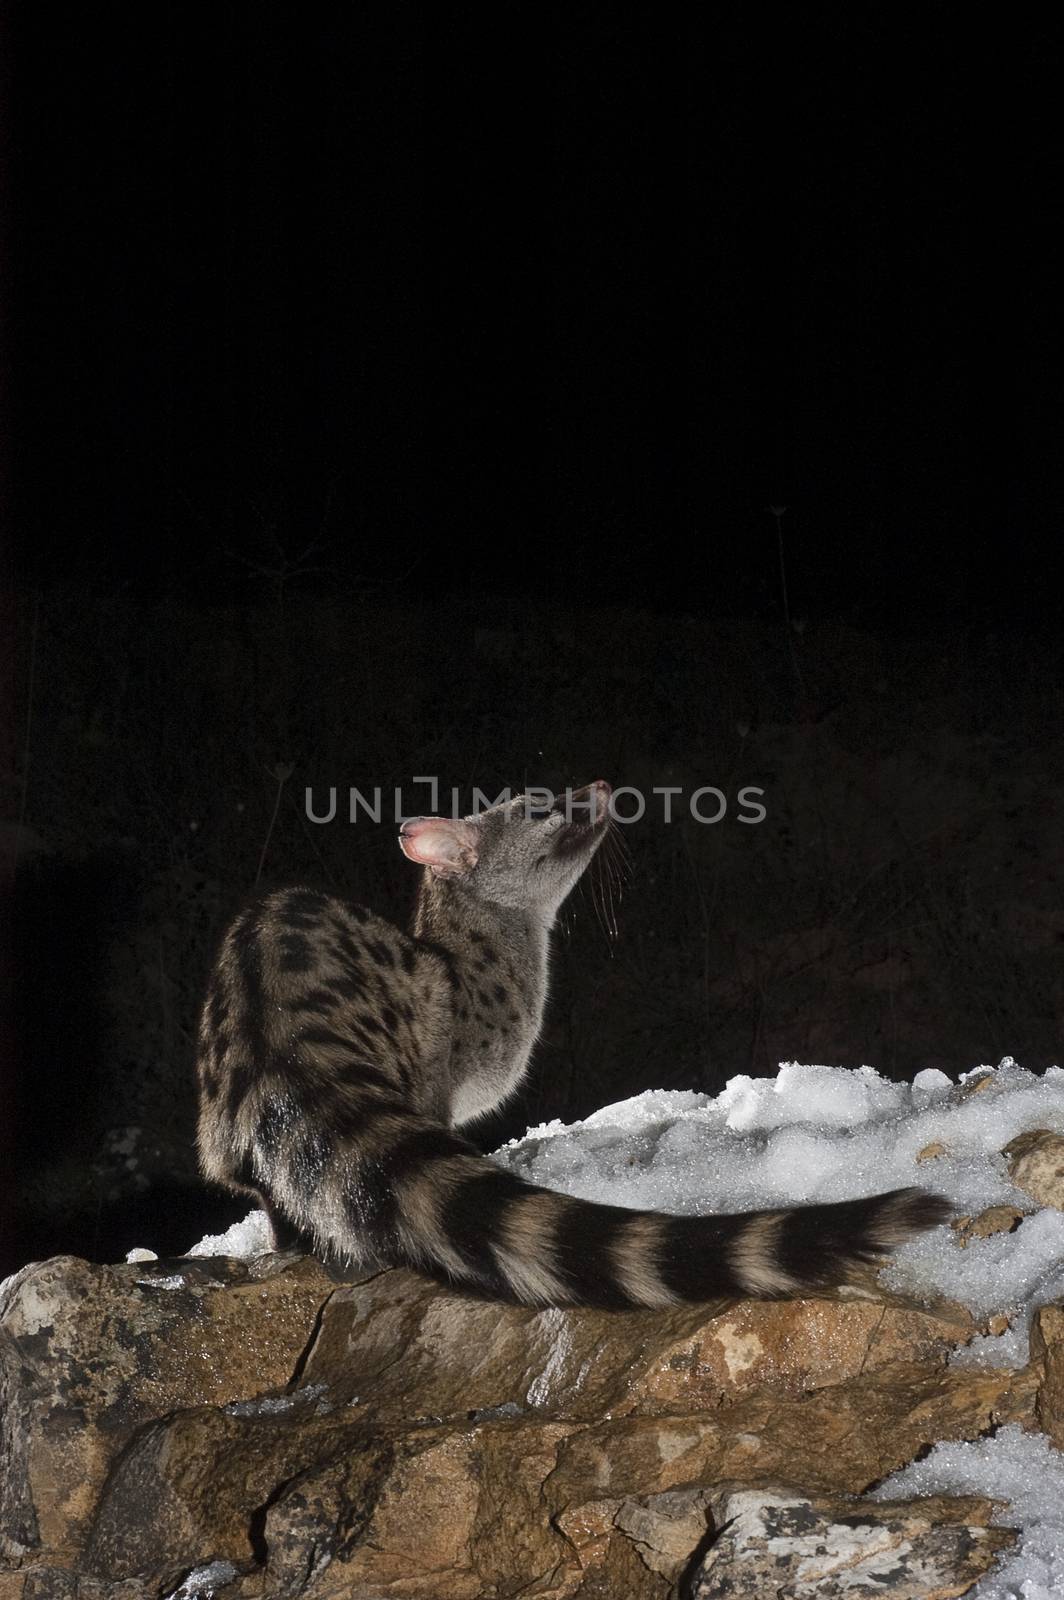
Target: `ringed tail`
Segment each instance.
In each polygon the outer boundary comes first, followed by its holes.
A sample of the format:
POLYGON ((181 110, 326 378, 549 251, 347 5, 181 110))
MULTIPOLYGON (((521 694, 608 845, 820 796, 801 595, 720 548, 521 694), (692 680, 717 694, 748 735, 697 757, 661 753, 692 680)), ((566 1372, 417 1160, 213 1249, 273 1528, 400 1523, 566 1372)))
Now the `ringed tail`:
POLYGON ((320 1252, 351 1256, 363 1240, 381 1264, 409 1267, 444 1283, 486 1297, 537 1307, 582 1306, 615 1309, 667 1306, 731 1296, 774 1298, 840 1285, 861 1265, 878 1261, 902 1243, 948 1219, 953 1210, 945 1200, 920 1188, 903 1188, 854 1200, 724 1215, 680 1216, 590 1202, 529 1183, 483 1156, 468 1140, 397 1101, 379 1100, 364 1109, 346 1140, 334 1129, 324 1149, 321 1127, 309 1134, 290 1127, 266 1149, 257 1136, 249 1153, 254 1180, 289 1224, 312 1238, 320 1252))

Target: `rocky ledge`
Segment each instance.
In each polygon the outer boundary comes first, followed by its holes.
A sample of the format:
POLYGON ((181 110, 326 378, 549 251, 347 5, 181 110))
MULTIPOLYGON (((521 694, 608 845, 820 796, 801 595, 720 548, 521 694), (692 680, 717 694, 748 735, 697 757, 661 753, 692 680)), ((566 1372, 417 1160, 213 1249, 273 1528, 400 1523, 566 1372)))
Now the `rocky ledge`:
POLYGON ((740 1302, 631 1314, 521 1310, 473 1301, 396 1270, 338 1286, 314 1260, 272 1254, 251 1262, 185 1258, 109 1267, 63 1257, 27 1267, 7 1285, 0 1314, 0 1600, 132 1600, 168 1596, 465 1600, 522 1595, 542 1600, 757 1596, 772 1592, 949 1598, 965 1594, 1013 1537, 991 1524, 992 1503, 974 1498, 875 1504, 853 1498, 939 1440, 975 1438, 1008 1421, 1043 1430, 1064 1447, 1064 1310, 1046 1306, 1037 1314, 1030 1363, 1016 1372, 952 1363, 949 1357, 978 1331, 967 1312, 950 1304, 922 1306, 886 1292, 875 1281, 843 1294, 772 1303, 740 1302))

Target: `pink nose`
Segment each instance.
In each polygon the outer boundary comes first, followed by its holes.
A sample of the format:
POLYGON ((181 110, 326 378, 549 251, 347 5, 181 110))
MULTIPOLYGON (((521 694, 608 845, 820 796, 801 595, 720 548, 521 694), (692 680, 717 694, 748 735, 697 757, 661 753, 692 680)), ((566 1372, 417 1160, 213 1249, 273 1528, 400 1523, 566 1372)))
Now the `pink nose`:
POLYGON ((590 821, 597 823, 605 817, 612 793, 612 786, 606 780, 597 780, 579 790, 573 791, 572 798, 574 808, 587 804, 590 821))

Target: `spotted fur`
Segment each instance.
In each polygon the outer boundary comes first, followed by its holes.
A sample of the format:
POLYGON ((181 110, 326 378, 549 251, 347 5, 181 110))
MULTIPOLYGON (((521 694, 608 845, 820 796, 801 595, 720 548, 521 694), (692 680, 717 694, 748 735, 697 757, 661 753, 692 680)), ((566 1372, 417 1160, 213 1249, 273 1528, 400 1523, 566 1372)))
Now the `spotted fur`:
POLYGON ((482 1295, 534 1305, 659 1306, 729 1295, 777 1296, 841 1282, 858 1262, 873 1260, 949 1213, 943 1201, 916 1189, 837 1204, 723 1216, 670 1216, 590 1203, 533 1186, 484 1158, 457 1128, 492 1109, 522 1082, 546 999, 548 939, 557 911, 608 831, 609 786, 601 782, 544 808, 522 798, 460 822, 420 817, 404 824, 399 842, 424 871, 411 931, 406 933, 364 907, 308 887, 275 891, 245 908, 225 933, 204 1002, 199 1033, 199 1154, 205 1177, 260 1199, 271 1217, 279 1245, 300 1238, 317 1252, 360 1264, 401 1264, 482 1295))

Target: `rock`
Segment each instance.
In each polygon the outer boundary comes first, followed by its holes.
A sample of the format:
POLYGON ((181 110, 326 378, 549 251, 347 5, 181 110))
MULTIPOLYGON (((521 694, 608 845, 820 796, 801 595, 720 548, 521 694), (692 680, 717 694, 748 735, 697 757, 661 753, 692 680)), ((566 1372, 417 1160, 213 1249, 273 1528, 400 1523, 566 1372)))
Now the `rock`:
MULTIPOLYGON (((2 1386, 0 1600, 89 1600, 180 1593, 190 1570, 227 1562, 225 1596, 453 1600, 526 1593, 537 1600, 666 1600, 706 1540, 714 1486, 801 1481, 805 1495, 856 1494, 939 1439, 976 1437, 997 1423, 1055 1416, 1047 1355, 1019 1373, 949 1365, 950 1354, 973 1335, 972 1318, 953 1305, 920 1306, 878 1288, 778 1302, 737 1302, 620 1314, 529 1310, 467 1299, 405 1272, 381 1272, 339 1288, 312 1262, 277 1256, 250 1263, 186 1260, 99 1267, 64 1258, 26 1270, 11 1287, 0 1321, 2 1386)), ((1046 1340, 1057 1335, 1043 1312, 1046 1340)))
POLYGON ((693 1553, 705 1542, 711 1527, 709 1511, 712 1495, 711 1489, 698 1488, 665 1492, 659 1495, 629 1498, 621 1502, 614 1516, 614 1525, 631 1540, 645 1565, 675 1584, 690 1564, 693 1553))
POLYGON ((729 1479, 751 1482, 790 1476, 819 1491, 858 1492, 923 1450, 925 1439, 974 1438, 1002 1420, 1031 1420, 1036 1382, 1033 1374, 959 1366, 941 1370, 901 1367, 880 1375, 879 1382, 858 1379, 785 1400, 766 1389, 720 1411, 682 1416, 631 1417, 600 1423, 574 1432, 560 1449, 558 1465, 545 1490, 557 1509, 589 1499, 659 1492, 688 1483, 711 1483, 729 1479))
POLYGON ((946 1153, 946 1146, 941 1140, 935 1140, 924 1146, 916 1155, 916 1161, 920 1163, 939 1158, 946 1153))
POLYGON ((1037 1396, 1036 1411, 1038 1425, 1049 1437, 1058 1449, 1064 1449, 1064 1306, 1048 1305, 1036 1309, 1033 1318, 1030 1339, 1030 1350, 1033 1363, 1040 1363, 1044 1373, 1037 1396))
POLYGON ((710 1526, 709 1507, 714 1492, 708 1488, 692 1488, 651 1496, 595 1501, 562 1513, 556 1523, 577 1553, 584 1576, 579 1588, 574 1591, 577 1596, 601 1592, 605 1600, 629 1595, 634 1600, 660 1594, 672 1600, 679 1580, 707 1539, 710 1526), (598 1587, 608 1577, 614 1586, 607 1589, 598 1587))
POLYGON ((876 1503, 846 1499, 814 1499, 788 1488, 741 1489, 720 1496, 714 1521, 721 1532, 693 1576, 689 1591, 692 1600, 764 1600, 769 1595, 788 1595, 789 1600, 854 1600, 873 1595, 884 1600, 948 1600, 965 1594, 1016 1539, 1012 1529, 987 1527, 993 1503, 967 1498, 952 1503, 942 1499, 876 1503))
POLYGON ((1001 1232, 1013 1232, 1023 1219, 1024 1212, 1017 1207, 1009 1205, 994 1205, 974 1216, 968 1215, 953 1218, 950 1225, 957 1235, 958 1248, 966 1248, 972 1240, 986 1238, 1001 1232))
POLYGON ((985 1093, 997 1093, 1001 1091, 997 1082, 995 1069, 988 1067, 977 1075, 969 1075, 966 1080, 955 1089, 954 1094, 957 1099, 965 1099, 985 1093))
POLYGON ((871 1297, 840 1296, 776 1301, 746 1301, 676 1308, 660 1312, 538 1311, 480 1303, 437 1289, 411 1274, 390 1272, 334 1294, 325 1307, 301 1376, 304 1383, 326 1382, 335 1402, 357 1399, 372 1406, 377 1419, 458 1416, 491 1412, 503 1404, 546 1416, 592 1422, 601 1418, 711 1411, 755 1391, 795 1395, 842 1383, 900 1362, 940 1366, 954 1347, 971 1337, 973 1321, 963 1308, 942 1303, 928 1309, 877 1289, 871 1297))
POLYGON ((1003 1153, 1008 1158, 1010 1178, 1014 1185, 1030 1195, 1039 1205, 1064 1210, 1064 1135, 1040 1128, 1020 1135, 1005 1146, 1003 1153))
POLYGON ((254 1264, 211 1259, 103 1267, 63 1256, 25 1269, 9 1285, 0 1317, 0 1559, 14 1560, 39 1548, 73 1554, 82 1548, 101 1488, 111 1464, 141 1424, 181 1406, 219 1405, 288 1383, 312 1333, 318 1312, 334 1286, 314 1261, 273 1256, 254 1264))

